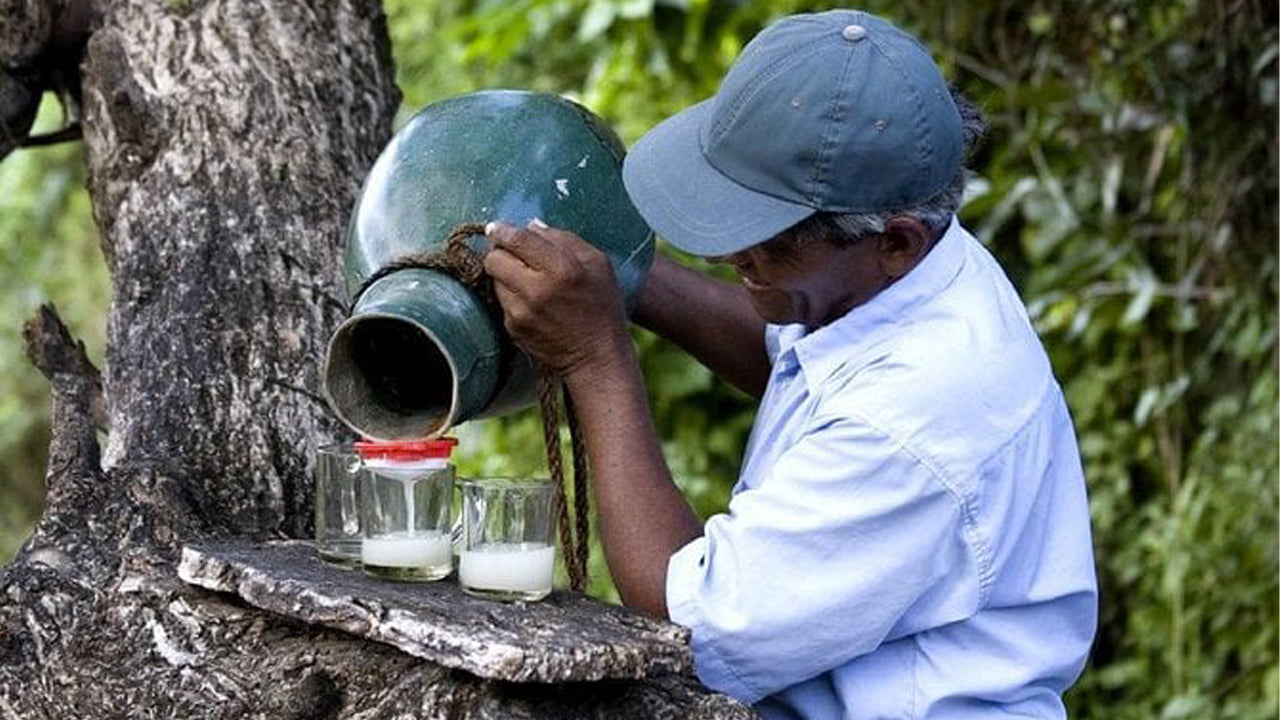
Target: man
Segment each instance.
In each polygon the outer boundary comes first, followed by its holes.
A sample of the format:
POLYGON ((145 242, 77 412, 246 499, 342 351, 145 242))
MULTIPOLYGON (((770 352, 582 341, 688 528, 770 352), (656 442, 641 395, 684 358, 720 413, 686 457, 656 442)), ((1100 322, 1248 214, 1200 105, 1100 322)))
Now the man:
POLYGON ((965 121, 927 51, 904 32, 867 13, 835 11, 785 19, 762 31, 741 54, 714 97, 663 122, 638 143, 623 165, 628 192, 646 220, 676 248, 734 266, 742 283, 719 283, 660 258, 642 292, 636 318, 762 401, 728 513, 699 522, 671 480, 653 427, 619 295, 603 256, 574 235, 535 222, 525 229, 491 224, 487 264, 516 342, 565 378, 585 433, 604 547, 615 583, 627 605, 689 626, 697 671, 706 685, 752 703, 770 718, 1063 718, 1062 692, 1079 676, 1095 629, 1096 594, 1085 491, 1074 435, 1060 389, 1014 289, 992 258, 954 219, 964 181, 965 121))

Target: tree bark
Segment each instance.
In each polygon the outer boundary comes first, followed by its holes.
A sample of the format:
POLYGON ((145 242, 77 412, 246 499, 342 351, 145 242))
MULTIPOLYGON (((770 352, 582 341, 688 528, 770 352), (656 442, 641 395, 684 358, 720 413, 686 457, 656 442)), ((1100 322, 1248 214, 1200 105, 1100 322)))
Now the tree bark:
POLYGON ((344 313, 339 271, 343 231, 362 178, 388 137, 399 95, 394 85, 384 17, 376 0, 114 0, 98 3, 81 77, 94 214, 113 283, 105 376, 101 379, 51 312, 34 320, 28 330, 32 354, 52 383, 54 402, 46 511, 14 562, 0 571, 0 718, 129 717, 246 718, 749 717, 746 707, 705 690, 686 672, 652 673, 640 679, 565 683, 507 683, 409 654, 389 644, 310 622, 307 614, 260 610, 250 597, 199 588, 180 580, 176 567, 185 546, 307 536, 312 502, 305 461, 316 445, 341 432, 320 396, 318 370, 326 341, 344 313), (106 395, 110 431, 100 459, 92 408, 106 395))

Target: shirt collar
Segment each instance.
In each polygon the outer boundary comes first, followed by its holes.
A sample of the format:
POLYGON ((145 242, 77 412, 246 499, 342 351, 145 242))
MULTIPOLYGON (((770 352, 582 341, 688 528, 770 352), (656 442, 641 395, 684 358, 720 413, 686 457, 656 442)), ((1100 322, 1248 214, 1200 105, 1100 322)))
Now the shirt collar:
POLYGON ((854 308, 838 319, 807 334, 801 325, 790 325, 780 329, 779 338, 782 356, 790 349, 797 359, 812 393, 840 367, 854 358, 859 349, 867 348, 882 333, 897 324, 920 303, 937 295, 953 281, 964 265, 967 233, 953 214, 947 230, 915 268, 865 303, 854 308))

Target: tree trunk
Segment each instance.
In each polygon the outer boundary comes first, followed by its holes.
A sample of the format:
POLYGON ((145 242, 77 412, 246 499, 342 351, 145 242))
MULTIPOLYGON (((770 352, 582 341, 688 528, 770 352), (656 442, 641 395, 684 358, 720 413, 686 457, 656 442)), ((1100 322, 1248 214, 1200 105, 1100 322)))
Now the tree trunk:
MULTIPOLYGON (((745 707, 704 690, 673 660, 637 679, 565 683, 507 682, 478 676, 484 663, 449 662, 447 642, 413 656, 351 616, 323 627, 326 604, 288 603, 278 594, 344 586, 321 574, 293 577, 289 557, 270 602, 260 602, 241 580, 260 569, 194 554, 213 575, 180 579, 177 566, 185 548, 228 542, 252 549, 270 539, 307 536, 312 502, 305 461, 316 445, 340 431, 319 394, 318 370, 325 343, 344 312, 339 272, 343 231, 362 178, 388 137, 397 100, 383 15, 376 0, 114 0, 99 3, 82 70, 84 121, 94 210, 113 283, 105 380, 101 380, 51 312, 35 317, 27 329, 31 355, 53 384, 54 413, 46 512, 14 562, 0 572, 0 717, 373 718, 408 717, 748 717, 745 707), (109 425, 106 452, 99 458, 93 410, 105 388, 109 425)), ((49 23, 46 1, 7 0, 9 31, 25 20, 49 23)), ((564 598, 535 614, 574 604, 586 624, 595 612, 580 598, 564 598)), ((623 632, 642 632, 615 611, 594 606, 623 632)), ((351 614, 373 602, 345 596, 351 614)))

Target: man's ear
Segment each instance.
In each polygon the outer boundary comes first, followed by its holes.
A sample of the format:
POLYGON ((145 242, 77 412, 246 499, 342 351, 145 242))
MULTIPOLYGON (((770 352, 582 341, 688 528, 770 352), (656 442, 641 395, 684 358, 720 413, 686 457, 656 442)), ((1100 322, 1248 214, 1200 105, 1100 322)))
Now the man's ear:
POLYGON ((929 250, 933 241, 933 233, 921 222, 915 218, 904 216, 890 218, 886 223, 884 233, 878 238, 877 257, 882 270, 889 277, 896 280, 909 272, 929 250))

